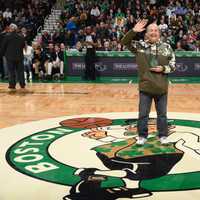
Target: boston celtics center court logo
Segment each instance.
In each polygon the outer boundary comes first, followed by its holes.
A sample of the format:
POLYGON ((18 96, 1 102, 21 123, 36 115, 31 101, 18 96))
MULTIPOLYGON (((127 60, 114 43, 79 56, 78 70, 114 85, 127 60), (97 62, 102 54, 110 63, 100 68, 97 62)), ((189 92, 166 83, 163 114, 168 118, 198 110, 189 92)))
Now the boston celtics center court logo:
POLYGON ((162 194, 175 191, 180 193, 186 191, 194 191, 200 189, 200 169, 199 165, 200 157, 200 117, 192 117, 186 114, 176 117, 173 115, 169 117, 168 124, 169 135, 168 139, 170 143, 166 146, 161 145, 157 137, 156 120, 153 116, 150 118, 148 123, 149 135, 147 143, 143 146, 136 145, 137 137, 137 115, 134 113, 115 113, 111 114, 103 114, 74 117, 66 117, 59 121, 56 126, 35 132, 31 132, 25 137, 21 138, 6 150, 6 159, 8 164, 18 173, 30 179, 34 179, 54 185, 69 188, 62 197, 58 196, 57 199, 113 200, 118 199, 150 198, 154 199, 154 195, 162 194))

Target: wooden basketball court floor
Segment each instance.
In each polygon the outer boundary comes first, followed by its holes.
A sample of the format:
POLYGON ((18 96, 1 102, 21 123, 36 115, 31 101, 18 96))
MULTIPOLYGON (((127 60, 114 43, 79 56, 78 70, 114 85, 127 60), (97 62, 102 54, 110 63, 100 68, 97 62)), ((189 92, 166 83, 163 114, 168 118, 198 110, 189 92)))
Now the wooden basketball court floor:
MULTIPOLYGON (((18 127, 16 133, 19 136, 21 124, 36 122, 40 120, 45 120, 51 118, 56 118, 66 116, 101 113, 136 112, 138 111, 138 88, 137 84, 104 84, 82 83, 33 83, 27 85, 28 93, 22 93, 18 91, 15 93, 8 93, 7 84, 1 82, 0 87, 0 139, 5 130, 16 130, 8 127, 18 127)), ((15 178, 20 178, 20 173, 16 173, 13 180, 10 174, 6 179, 6 172, 1 170, 0 173, 3 178, 0 182, 0 200, 21 200, 29 198, 30 200, 41 199, 55 200, 63 198, 69 190, 65 191, 65 187, 53 189, 50 183, 46 186, 37 183, 33 188, 28 187, 29 184, 19 184, 20 181, 27 180, 25 176, 18 180, 15 178), (12 188, 18 184, 20 188, 12 188), (58 192, 60 195, 58 198, 58 192), (45 191, 40 190, 45 189, 45 191)), ((193 119, 193 114, 197 119, 200 114, 200 84, 171 84, 169 88, 168 105, 168 112, 177 113, 185 113, 185 118, 193 119)), ((163 196, 160 196, 156 194, 152 197, 147 197, 147 199, 165 200, 172 200, 177 198, 196 200, 200 200, 200 190, 196 187, 195 190, 182 191, 182 193, 170 192, 163 196)), ((3 149, 0 155, 0 162, 2 162, 3 169, 9 166, 4 162, 5 158, 5 149, 3 149)), ((194 165, 196 167, 195 171, 200 171, 200 161, 199 157, 194 165)), ((121 200, 132 199, 126 197, 122 198, 112 198, 121 200)), ((1 142, 4 142, 5 137, 9 138, 8 135, 3 135, 1 142)), ((62 142, 59 145, 64 148, 66 143, 62 142)), ((187 163, 188 167, 192 161, 189 159, 187 163)), ((151 111, 155 111, 154 104, 151 111)), ((0 148, 5 148, 5 143, 0 148)), ((77 200, 82 199, 76 197, 77 200)), ((102 200, 106 200, 108 199, 102 198, 102 200)), ((57 150, 61 153, 63 151, 57 150)), ((198 133, 200 126, 197 131, 198 133)))
MULTIPOLYGON (((0 117, 1 115, 0 128, 1 128, 32 121, 68 115, 87 114, 91 113, 124 112, 138 112, 138 88, 137 84, 82 84, 84 83, 78 84, 46 84, 36 83, 26 87, 31 92, 26 94, 18 92, 15 94, 9 94, 7 88, 7 84, 0 84, 0 117)), ((168 108, 168 112, 177 112, 200 113, 200 84, 174 84, 169 87, 168 108)))

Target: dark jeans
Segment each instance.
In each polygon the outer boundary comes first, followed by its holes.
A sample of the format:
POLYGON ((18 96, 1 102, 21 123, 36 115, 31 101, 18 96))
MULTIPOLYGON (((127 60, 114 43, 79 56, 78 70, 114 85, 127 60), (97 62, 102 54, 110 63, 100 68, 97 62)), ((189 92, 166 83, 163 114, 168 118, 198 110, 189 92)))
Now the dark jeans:
POLYGON ((148 123, 149 115, 151 108, 152 101, 154 100, 157 114, 157 124, 158 136, 160 137, 167 136, 168 132, 167 117, 167 94, 161 95, 152 95, 142 92, 140 92, 139 95, 139 110, 138 129, 138 133, 140 137, 145 137, 145 139, 148 135, 148 123))
POLYGON ((16 83, 18 79, 21 88, 24 88, 25 87, 24 70, 23 60, 18 61, 8 60, 7 61, 8 70, 9 80, 9 88, 14 88, 16 87, 16 83))

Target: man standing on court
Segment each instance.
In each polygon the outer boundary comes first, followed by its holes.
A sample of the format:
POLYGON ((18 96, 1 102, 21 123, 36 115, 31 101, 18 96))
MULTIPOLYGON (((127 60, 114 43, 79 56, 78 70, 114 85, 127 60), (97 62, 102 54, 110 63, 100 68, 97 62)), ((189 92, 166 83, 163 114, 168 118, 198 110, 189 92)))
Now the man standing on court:
POLYGON ((158 136, 161 144, 167 144, 168 127, 167 124, 167 105, 168 83, 167 74, 171 72, 175 71, 175 56, 173 51, 169 44, 165 43, 160 40, 160 31, 158 26, 154 22, 146 27, 148 20, 143 19, 138 22, 122 39, 122 44, 126 46, 129 50, 135 54, 136 58, 136 62, 138 66, 139 84, 139 108, 138 127, 138 131, 139 137, 137 143, 139 145, 143 145, 147 141, 148 133, 148 123, 149 115, 151 108, 152 101, 154 100, 157 114, 157 124, 158 136), (145 40, 135 40, 137 33, 143 32, 146 28, 145 40))
POLYGON ((25 45, 25 42, 23 36, 19 35, 17 32, 18 27, 14 24, 10 24, 9 29, 9 33, 4 37, 1 48, 1 54, 5 56, 7 62, 9 78, 9 87, 10 91, 15 91, 17 79, 18 79, 20 86, 22 89, 22 91, 25 87, 24 70, 23 60, 24 58, 23 53, 23 49, 25 45))

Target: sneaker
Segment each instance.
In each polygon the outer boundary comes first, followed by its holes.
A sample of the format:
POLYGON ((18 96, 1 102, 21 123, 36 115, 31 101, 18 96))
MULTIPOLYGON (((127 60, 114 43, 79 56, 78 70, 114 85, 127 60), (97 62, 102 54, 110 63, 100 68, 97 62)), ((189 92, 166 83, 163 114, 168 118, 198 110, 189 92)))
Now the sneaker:
POLYGON ((139 137, 136 143, 138 145, 144 145, 147 140, 147 139, 143 137, 139 137))
POLYGON ((160 137, 160 143, 163 145, 168 145, 169 144, 169 140, 168 142, 167 137, 160 137))

